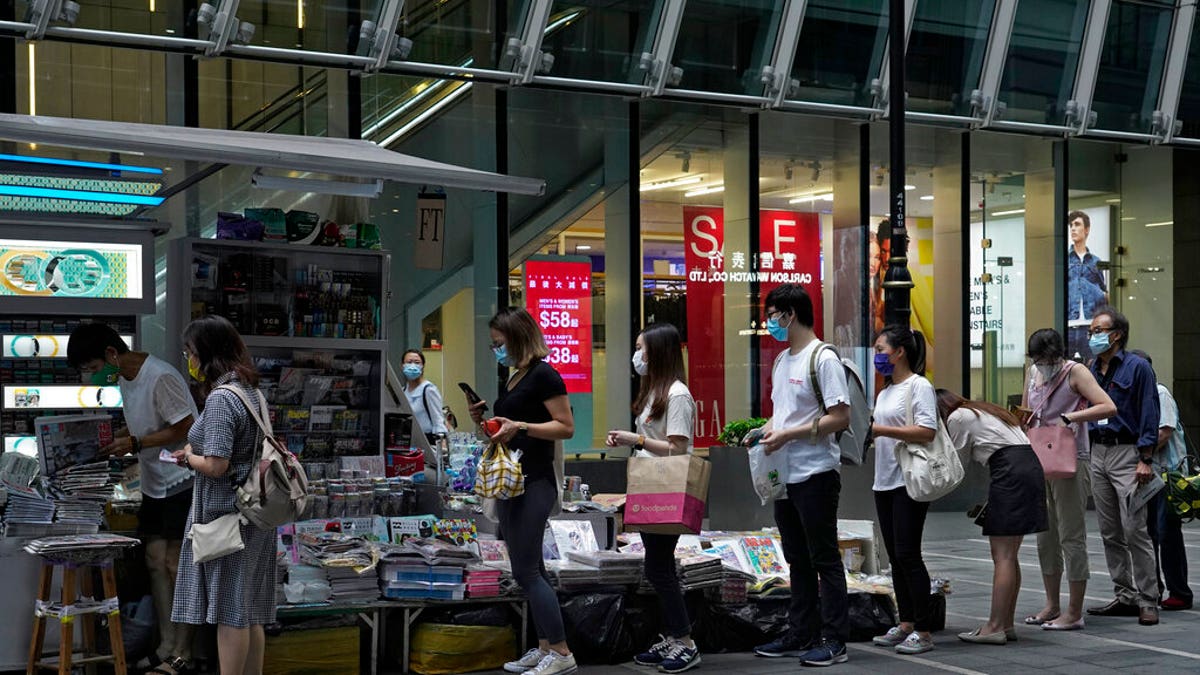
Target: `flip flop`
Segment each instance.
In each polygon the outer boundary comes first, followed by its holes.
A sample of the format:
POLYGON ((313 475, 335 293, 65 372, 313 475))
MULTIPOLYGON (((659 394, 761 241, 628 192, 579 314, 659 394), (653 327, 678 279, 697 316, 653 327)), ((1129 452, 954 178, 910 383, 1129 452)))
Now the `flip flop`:
POLYGON ((1023 623, 1027 625, 1040 626, 1053 621, 1057 619, 1062 614, 1061 613, 1056 613, 1052 616, 1040 617, 1036 614, 1025 617, 1023 623))
POLYGON ((1067 624, 1059 624, 1051 622, 1047 622, 1041 625, 1043 630, 1054 631, 1067 631, 1080 630, 1085 628, 1085 621, 1081 617, 1078 621, 1067 624))

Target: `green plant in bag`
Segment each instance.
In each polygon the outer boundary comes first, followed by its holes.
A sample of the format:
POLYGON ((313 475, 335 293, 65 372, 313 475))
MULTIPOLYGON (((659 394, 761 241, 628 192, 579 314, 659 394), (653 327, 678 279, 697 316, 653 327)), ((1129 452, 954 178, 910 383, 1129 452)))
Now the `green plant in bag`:
POLYGON ((734 420, 727 423, 720 434, 717 438, 718 442, 726 446, 738 446, 748 432, 765 424, 768 420, 765 418, 747 418, 749 419, 734 420))

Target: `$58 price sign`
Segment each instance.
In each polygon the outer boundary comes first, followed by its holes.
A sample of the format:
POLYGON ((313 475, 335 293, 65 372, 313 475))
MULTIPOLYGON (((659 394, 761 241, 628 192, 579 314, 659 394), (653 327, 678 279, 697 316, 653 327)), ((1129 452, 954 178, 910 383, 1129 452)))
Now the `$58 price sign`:
POLYGON ((592 309, 591 266, 589 262, 546 260, 533 259, 525 263, 525 284, 526 308, 538 323, 544 335, 550 354, 546 359, 561 375, 569 393, 592 393, 592 309))

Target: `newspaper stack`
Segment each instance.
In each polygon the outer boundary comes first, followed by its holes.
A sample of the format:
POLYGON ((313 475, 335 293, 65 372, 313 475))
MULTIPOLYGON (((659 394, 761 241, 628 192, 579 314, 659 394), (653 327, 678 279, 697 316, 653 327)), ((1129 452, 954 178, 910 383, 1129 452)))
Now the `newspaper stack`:
POLYGON ((552 585, 560 590, 572 590, 600 585, 604 583, 611 583, 601 573, 599 569, 595 567, 576 562, 561 560, 545 561, 546 570, 551 578, 552 585))
POLYGON ((24 547, 25 551, 31 554, 53 558, 58 554, 79 551, 130 547, 140 545, 139 539, 119 535, 103 533, 82 535, 47 537, 33 540, 24 547))
POLYGON ((389 548, 388 558, 420 558, 426 565, 445 565, 462 567, 480 560, 479 556, 469 547, 461 546, 435 538, 410 538, 399 546, 393 546, 389 548))
POLYGON ((107 461, 76 465, 62 469, 49 481, 50 493, 55 501, 55 521, 70 524, 91 524, 100 525, 104 518, 104 505, 112 498, 114 483, 107 461))
POLYGON ((10 488, 8 490, 8 501, 5 513, 5 523, 9 526, 20 524, 29 525, 46 525, 52 522, 55 509, 55 502, 35 491, 10 488))
POLYGON ((364 570, 361 574, 352 567, 326 567, 326 572, 333 600, 339 602, 358 602, 374 600, 379 597, 379 589, 376 575, 370 570, 364 570))
POLYGON ((592 551, 588 552, 572 551, 567 555, 570 561, 591 567, 597 568, 604 583, 619 584, 637 584, 642 581, 643 571, 644 555, 622 553, 614 551, 592 551))
POLYGON ((724 577, 722 560, 719 556, 710 554, 688 555, 677 560, 677 568, 682 589, 685 591, 703 588, 720 586, 724 577))
POLYGON ((356 573, 362 573, 374 569, 380 558, 379 549, 372 543, 362 538, 338 533, 326 532, 306 533, 297 535, 301 545, 300 554, 301 560, 306 564, 324 567, 327 571, 333 568, 350 568, 356 573))

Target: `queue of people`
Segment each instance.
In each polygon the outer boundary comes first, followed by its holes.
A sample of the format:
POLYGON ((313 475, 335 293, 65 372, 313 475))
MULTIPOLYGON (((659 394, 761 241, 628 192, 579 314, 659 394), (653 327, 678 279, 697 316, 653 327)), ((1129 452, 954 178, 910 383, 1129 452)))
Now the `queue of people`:
MULTIPOLYGON (((1083 629, 1088 572, 1085 511, 1089 495, 1094 499, 1115 599, 1086 613, 1096 616, 1136 616, 1142 625, 1156 625, 1159 611, 1192 607, 1180 522, 1161 495, 1133 511, 1125 498, 1168 463, 1180 463, 1178 411, 1168 389, 1156 383, 1149 354, 1128 350, 1130 322, 1112 307, 1101 307, 1089 326, 1089 344, 1096 357, 1090 368, 1067 359, 1063 337, 1053 329, 1036 330, 1028 340, 1030 362, 1020 414, 935 387, 925 377, 925 337, 905 326, 886 325, 875 338, 873 366, 885 383, 876 398, 868 434, 875 450, 873 491, 878 522, 891 566, 900 622, 872 642, 906 655, 934 650, 930 576, 921 552, 929 503, 909 495, 898 458, 908 444, 931 444, 941 427, 962 457, 987 467, 990 478, 985 505, 976 520, 989 540, 994 568, 991 611, 985 624, 957 636, 967 643, 1002 645, 1014 639, 1021 575, 1018 554, 1024 536, 1036 535, 1046 602, 1022 622, 1056 632, 1083 629), (1047 479, 1030 439, 1039 429, 1065 427, 1075 471, 1047 479), (1069 583, 1067 603, 1060 600, 1063 573, 1069 583)), ((244 550, 196 564, 187 529, 235 512, 234 489, 250 471, 263 434, 237 391, 256 405, 258 376, 243 340, 229 320, 207 315, 190 323, 182 337, 188 374, 205 399, 198 412, 182 374, 155 356, 130 350, 115 330, 101 324, 83 324, 71 336, 67 357, 92 383, 121 386, 128 425, 104 451, 113 456, 136 453, 143 472, 140 522, 155 605, 161 617, 159 646, 140 666, 145 673, 192 673, 191 643, 195 625, 215 625, 221 673, 262 672, 265 625, 275 620, 275 533, 243 523, 244 550), (177 463, 159 461, 165 448, 177 463)), ((838 354, 814 334, 814 305, 804 288, 785 284, 771 291, 763 305, 766 330, 785 347, 772 364, 772 417, 743 441, 786 456, 786 494, 773 507, 792 580, 788 631, 754 651, 765 658, 793 657, 809 667, 846 663, 849 632, 847 589, 837 539, 841 457, 836 438, 851 424, 847 376, 838 354)), ((579 670, 568 644, 559 602, 541 558, 543 531, 561 506, 562 442, 575 434, 573 414, 563 379, 546 361, 549 351, 537 322, 522 308, 498 312, 489 323, 492 355, 510 374, 494 403, 492 438, 519 452, 525 492, 495 504, 500 536, 507 544, 514 578, 526 594, 539 644, 504 667, 510 673, 561 675, 579 670)), ((638 335, 631 365, 641 384, 633 408, 635 428, 609 430, 605 444, 650 456, 692 453, 697 408, 686 382, 682 337, 673 325, 651 323, 638 335)), ((673 559, 679 535, 643 533, 645 575, 657 592, 664 622, 662 633, 634 662, 668 673, 686 672, 702 663, 673 559)), ((424 355, 411 349, 402 357, 407 396, 421 429, 431 436, 446 432, 441 393, 424 376, 424 355)), ((489 403, 480 400, 469 408, 472 419, 481 426, 489 403)))

